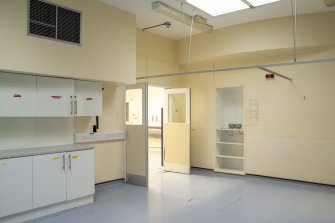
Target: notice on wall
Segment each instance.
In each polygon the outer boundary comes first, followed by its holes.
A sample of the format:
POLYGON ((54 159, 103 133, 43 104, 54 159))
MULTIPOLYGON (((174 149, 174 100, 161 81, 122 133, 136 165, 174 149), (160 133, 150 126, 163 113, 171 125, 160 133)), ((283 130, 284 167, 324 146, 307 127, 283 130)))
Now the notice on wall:
POLYGON ((258 97, 249 97, 248 100, 248 123, 252 125, 257 125, 259 122, 259 101, 258 97))

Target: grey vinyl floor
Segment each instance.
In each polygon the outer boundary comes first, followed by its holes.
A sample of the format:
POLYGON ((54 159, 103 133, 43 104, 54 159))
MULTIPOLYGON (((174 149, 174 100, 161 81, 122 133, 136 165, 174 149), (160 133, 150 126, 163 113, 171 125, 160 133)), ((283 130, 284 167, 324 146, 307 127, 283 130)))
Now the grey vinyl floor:
POLYGON ((335 223, 335 187, 252 176, 239 176, 216 173, 210 170, 192 169, 191 175, 164 172, 159 169, 159 158, 157 154, 151 154, 154 158, 150 162, 151 168, 149 173, 150 177, 149 189, 142 187, 126 184, 122 181, 117 181, 96 186, 95 203, 35 220, 29 222, 50 223, 159 223, 335 223))

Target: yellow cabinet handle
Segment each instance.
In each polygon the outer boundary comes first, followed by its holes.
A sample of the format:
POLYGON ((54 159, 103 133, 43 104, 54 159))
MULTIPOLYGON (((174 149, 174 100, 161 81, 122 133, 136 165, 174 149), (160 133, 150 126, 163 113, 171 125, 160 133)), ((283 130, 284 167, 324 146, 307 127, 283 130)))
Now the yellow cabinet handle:
POLYGON ((79 158, 79 155, 75 155, 70 157, 73 159, 79 158))
POLYGON ((53 157, 52 160, 59 160, 61 158, 59 157, 53 157))

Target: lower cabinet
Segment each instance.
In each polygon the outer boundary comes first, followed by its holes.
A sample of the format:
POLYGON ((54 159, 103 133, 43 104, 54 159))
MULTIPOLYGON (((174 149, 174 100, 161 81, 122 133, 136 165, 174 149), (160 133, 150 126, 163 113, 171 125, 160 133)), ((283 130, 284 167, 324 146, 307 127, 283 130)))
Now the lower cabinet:
POLYGON ((94 150, 82 150, 84 151, 72 152, 66 154, 68 158, 67 181, 67 200, 75 199, 81 197, 94 194, 95 193, 94 160, 94 150))
POLYGON ((0 160, 0 218, 9 215, 25 211, 32 209, 32 196, 33 198, 32 189, 32 156, 26 157, 7 159, 0 160))
POLYGON ((75 152, 51 154, 35 156, 33 158, 33 170, 34 174, 33 179, 33 208, 36 208, 82 197, 94 194, 95 191, 94 186, 94 150, 84 150, 75 152))
POLYGON ((66 200, 66 176, 65 157, 65 153, 59 153, 55 154, 39 155, 33 157, 33 194, 33 207, 37 208, 56 203, 61 202, 66 200))

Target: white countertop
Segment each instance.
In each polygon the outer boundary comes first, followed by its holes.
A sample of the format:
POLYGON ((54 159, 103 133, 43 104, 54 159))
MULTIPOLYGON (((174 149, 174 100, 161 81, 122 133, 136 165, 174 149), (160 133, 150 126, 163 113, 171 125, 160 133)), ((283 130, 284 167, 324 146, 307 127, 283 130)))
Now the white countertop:
POLYGON ((37 147, 18 149, 4 150, 0 150, 0 159, 4 159, 21 157, 30 156, 40 155, 65 152, 70 152, 83 150, 87 150, 94 149, 94 147, 90 145, 72 144, 68 144, 70 145, 59 145, 51 146, 37 147))

